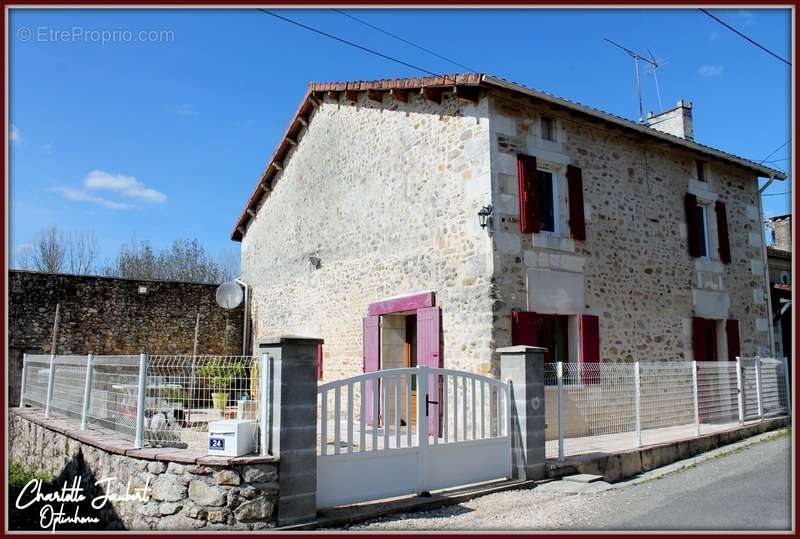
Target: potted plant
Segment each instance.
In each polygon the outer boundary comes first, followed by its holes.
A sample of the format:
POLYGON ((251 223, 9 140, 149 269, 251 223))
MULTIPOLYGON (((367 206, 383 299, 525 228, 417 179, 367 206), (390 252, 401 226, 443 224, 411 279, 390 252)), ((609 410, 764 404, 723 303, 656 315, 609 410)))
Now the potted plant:
POLYGON ((179 387, 169 387, 169 386, 164 389, 163 395, 165 400, 170 408, 175 409, 182 409, 188 406, 188 399, 186 390, 179 387))
POLYGON ((212 399, 214 408, 218 410, 223 414, 228 400, 228 392, 231 388, 233 382, 238 378, 242 378, 246 372, 241 362, 235 361, 226 361, 216 358, 210 360, 198 370, 200 376, 206 378, 208 384, 212 389, 212 399))

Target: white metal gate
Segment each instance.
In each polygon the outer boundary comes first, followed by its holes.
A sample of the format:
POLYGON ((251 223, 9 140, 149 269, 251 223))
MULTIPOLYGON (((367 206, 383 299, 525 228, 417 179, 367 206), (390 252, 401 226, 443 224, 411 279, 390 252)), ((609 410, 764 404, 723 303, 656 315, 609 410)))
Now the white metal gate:
POLYGON ((468 372, 439 368, 418 367, 377 371, 318 386, 319 409, 318 420, 317 507, 327 507, 422 492, 511 476, 510 410, 507 383, 468 372))

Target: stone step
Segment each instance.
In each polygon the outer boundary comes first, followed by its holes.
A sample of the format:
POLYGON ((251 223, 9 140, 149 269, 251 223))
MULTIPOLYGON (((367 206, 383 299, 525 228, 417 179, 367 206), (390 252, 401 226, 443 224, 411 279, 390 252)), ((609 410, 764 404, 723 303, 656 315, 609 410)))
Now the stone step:
POLYGON ((565 481, 570 481, 580 483, 590 483, 603 480, 603 476, 585 473, 565 476, 561 479, 565 481))

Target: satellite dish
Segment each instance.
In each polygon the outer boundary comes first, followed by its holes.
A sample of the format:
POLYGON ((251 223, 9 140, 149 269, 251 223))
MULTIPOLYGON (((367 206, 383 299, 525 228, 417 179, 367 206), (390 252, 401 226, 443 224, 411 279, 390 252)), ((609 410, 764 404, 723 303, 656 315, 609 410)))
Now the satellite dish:
POLYGON ((216 302, 223 308, 228 310, 237 308, 243 302, 243 292, 238 283, 232 281, 221 284, 217 289, 216 294, 216 302))

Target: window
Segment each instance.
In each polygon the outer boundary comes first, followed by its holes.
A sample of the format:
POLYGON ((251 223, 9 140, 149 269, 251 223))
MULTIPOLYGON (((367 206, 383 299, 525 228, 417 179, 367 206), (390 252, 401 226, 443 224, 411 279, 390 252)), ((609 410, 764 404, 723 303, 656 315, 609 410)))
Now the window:
POLYGON ((709 258, 709 241, 708 232, 707 209, 706 205, 698 204, 696 210, 697 229, 699 233, 698 235, 699 247, 699 257, 709 258))
POLYGON ((551 141, 555 141, 555 122, 553 118, 542 116, 540 121, 541 127, 541 138, 545 140, 551 141))
POLYGON ((696 169, 697 177, 698 181, 705 182, 707 181, 706 176, 706 163, 700 160, 696 160, 696 169))
POLYGON ((718 325, 722 322, 712 319, 694 318, 692 322, 693 333, 692 338, 693 353, 695 361, 718 361, 718 344, 717 340, 718 330, 718 325))
POLYGON ((556 232, 556 213, 555 208, 556 188, 553 173, 542 170, 537 170, 536 183, 536 199, 538 207, 539 227, 539 231, 556 232))

